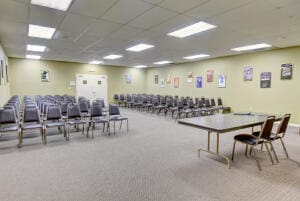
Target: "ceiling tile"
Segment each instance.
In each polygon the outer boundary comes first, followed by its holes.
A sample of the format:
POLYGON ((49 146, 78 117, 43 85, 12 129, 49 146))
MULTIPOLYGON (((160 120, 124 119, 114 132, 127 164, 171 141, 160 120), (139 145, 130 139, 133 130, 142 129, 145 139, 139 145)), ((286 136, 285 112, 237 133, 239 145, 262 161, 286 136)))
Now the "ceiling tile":
POLYGON ((102 16, 111 6, 115 4, 118 0, 76 0, 72 5, 69 10, 70 12, 78 14, 97 18, 102 16))
POLYGON ((105 19, 119 23, 127 24, 129 21, 142 14, 147 10, 154 6, 148 3, 136 0, 120 0, 119 2, 114 5, 111 9, 106 12, 106 14, 101 18, 105 19))
POLYGON ((50 27, 54 27, 54 28, 58 27, 61 22, 64 18, 65 16, 65 12, 40 6, 32 5, 30 7, 29 19, 29 23, 32 24, 50 27))
POLYGON ((175 16, 177 13, 158 7, 154 7, 146 12, 142 15, 136 18, 128 24, 132 25, 130 26, 138 27, 146 29, 152 28, 151 27, 159 24, 170 18, 175 16))
POLYGON ((144 0, 142 1, 146 2, 154 4, 157 4, 163 1, 164 0, 144 0))
POLYGON ((7 21, 0 19, 0 32, 6 33, 10 33, 13 34, 17 33, 21 35, 27 35, 27 25, 24 23, 15 22, 11 21, 7 21))
POLYGON ((0 3, 0 19, 6 19, 12 21, 27 23, 28 9, 28 5, 21 3, 9 0, 1 0, 0 3))
POLYGON ((88 35, 89 34, 97 35, 102 37, 106 36, 112 32, 115 31, 121 27, 122 25, 117 23, 111 22, 104 20, 95 20, 89 27, 87 31, 88 35))
POLYGON ((67 15, 64 19, 61 25, 60 24, 60 29, 65 31, 77 33, 81 33, 82 32, 89 27, 89 25, 93 23, 96 20, 93 18, 84 16, 73 14, 67 14, 67 15))
POLYGON ((127 40, 132 38, 136 36, 135 35, 143 31, 142 29, 132 27, 128 26, 124 26, 122 27, 118 30, 114 32, 111 34, 110 35, 111 38, 115 38, 120 39, 127 40))
POLYGON ((193 8, 204 3, 208 1, 209 0, 192 0, 176 1, 176 3, 175 4, 174 0, 165 0, 159 4, 161 6, 165 8, 166 8, 179 12, 183 12, 193 8))

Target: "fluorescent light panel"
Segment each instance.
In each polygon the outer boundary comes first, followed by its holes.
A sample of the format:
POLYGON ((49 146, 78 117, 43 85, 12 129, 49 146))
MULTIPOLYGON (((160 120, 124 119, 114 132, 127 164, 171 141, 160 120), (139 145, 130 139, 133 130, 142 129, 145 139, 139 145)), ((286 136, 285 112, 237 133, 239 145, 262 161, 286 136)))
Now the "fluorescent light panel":
POLYGON ((56 30, 57 29, 53 28, 41 26, 29 24, 29 29, 28 36, 33 37, 49 39, 51 39, 56 30))
POLYGON ((181 29, 175 31, 167 34, 167 35, 176 37, 181 38, 182 38, 195 34, 205 31, 215 28, 216 28, 216 26, 211 24, 206 23, 206 22, 201 21, 199 22, 194 24, 181 29))
POLYGON ((97 64, 95 65, 103 63, 102 61, 95 61, 97 60, 89 62, 89 64, 97 64))
POLYGON ((153 64, 160 65, 173 63, 170 61, 158 61, 160 62, 156 62, 153 64))
POLYGON ((264 43, 260 43, 262 44, 257 44, 245 46, 234 48, 230 50, 237 51, 244 51, 253 50, 260 49, 264 48, 271 47, 271 45, 264 43))
POLYGON ((27 47, 27 51, 33 51, 40 52, 44 52, 46 48, 46 46, 32 45, 28 44, 27 47))
POLYGON ((134 66, 134 68, 147 68, 149 66, 143 65, 138 65, 134 66))
POLYGON ((38 55, 26 55, 26 58, 31 59, 40 59, 42 57, 38 55))
POLYGON ((116 55, 113 54, 103 57, 105 59, 111 59, 109 60, 117 59, 123 57, 122 55, 116 55))
POLYGON ((60 10, 65 11, 68 9, 72 1, 73 0, 31 0, 31 4, 42 6, 46 7, 60 10))
POLYGON ((137 52, 141 51, 151 48, 155 47, 153 45, 145 44, 138 44, 138 45, 125 49, 128 51, 133 51, 137 52))
POLYGON ((193 55, 184 57, 184 59, 189 59, 190 60, 200 58, 208 57, 211 55, 205 54, 200 54, 196 55, 193 55))

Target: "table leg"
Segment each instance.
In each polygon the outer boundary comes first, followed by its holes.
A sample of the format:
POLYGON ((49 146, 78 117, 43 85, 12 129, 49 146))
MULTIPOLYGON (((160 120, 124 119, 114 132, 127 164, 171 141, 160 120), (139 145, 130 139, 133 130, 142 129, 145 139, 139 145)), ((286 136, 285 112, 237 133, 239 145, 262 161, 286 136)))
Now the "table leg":
POLYGON ((219 133, 215 133, 217 134, 216 138, 217 136, 216 143, 216 152, 211 151, 210 148, 210 137, 211 131, 208 131, 208 139, 207 144, 208 142, 207 146, 207 150, 203 149, 199 148, 201 149, 198 149, 198 157, 200 157, 200 153, 201 151, 205 151, 206 152, 222 158, 226 160, 227 161, 227 165, 229 169, 231 168, 231 164, 230 160, 227 156, 219 154, 219 133))

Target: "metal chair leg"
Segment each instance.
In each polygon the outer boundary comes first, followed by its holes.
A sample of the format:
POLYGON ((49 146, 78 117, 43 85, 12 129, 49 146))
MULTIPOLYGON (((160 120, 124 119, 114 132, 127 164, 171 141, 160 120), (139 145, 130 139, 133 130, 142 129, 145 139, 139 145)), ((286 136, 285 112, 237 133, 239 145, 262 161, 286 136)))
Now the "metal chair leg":
POLYGON ((270 143, 272 150, 273 153, 275 158, 276 162, 279 163, 279 161, 276 153, 273 146, 272 142, 270 140, 269 144, 270 143))
POLYGON ((232 162, 234 159, 234 155, 235 149, 236 141, 234 141, 232 152, 232 162))
POLYGON ((127 118, 127 134, 129 130, 129 123, 127 118))
POLYGON ((257 156, 256 158, 256 153, 254 149, 253 150, 253 156, 256 162, 257 166, 260 172, 262 170, 259 162, 257 156))
POLYGON ((114 122, 114 136, 115 134, 115 120, 114 122))
POLYGON ((249 155, 248 154, 248 145, 247 143, 245 150, 245 156, 249 155))
POLYGON ((285 145, 282 139, 283 138, 279 138, 283 147, 284 150, 287 158, 289 158, 289 156, 285 145))
POLYGON ((273 166, 274 164, 274 162, 270 152, 270 150, 266 142, 264 142, 266 148, 269 156, 272 163, 273 166))
POLYGON ((123 123, 122 119, 120 125, 119 130, 120 130, 122 126, 122 121, 123 123))

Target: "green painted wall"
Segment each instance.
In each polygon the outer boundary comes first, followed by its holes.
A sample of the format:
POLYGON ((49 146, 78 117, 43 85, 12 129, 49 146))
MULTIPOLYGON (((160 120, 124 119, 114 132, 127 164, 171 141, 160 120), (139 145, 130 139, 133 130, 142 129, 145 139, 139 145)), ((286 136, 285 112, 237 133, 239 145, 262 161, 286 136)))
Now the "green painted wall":
POLYGON ((280 114, 285 113, 292 113, 292 123, 300 123, 300 69, 300 47, 281 49, 227 57, 206 60, 197 62, 172 65, 167 67, 151 68, 147 69, 147 93, 164 94, 198 97, 204 96, 207 97, 222 97, 225 105, 231 106, 234 111, 254 111, 280 114), (280 66, 284 63, 293 63, 294 65, 292 80, 280 80, 280 66), (260 72, 272 72, 271 88, 260 89, 260 72), (249 65, 253 66, 254 70, 254 76, 253 81, 243 81, 243 71, 244 67, 249 65), (165 88, 160 88, 160 84, 154 84, 154 75, 159 75, 159 82, 162 77, 166 80, 168 74, 171 74, 172 80, 172 84, 166 84, 165 88), (224 74, 227 78, 227 84, 226 88, 218 88, 218 74, 224 74), (206 70, 214 70, 214 83, 206 83, 206 70), (200 75, 203 77, 203 88, 199 89, 196 88, 196 77, 200 75), (179 77, 180 81, 179 88, 174 88, 173 81, 173 77, 179 77), (188 72, 193 72, 193 82, 188 84, 186 76, 188 72))
POLYGON ((53 61, 33 60, 25 59, 9 58, 10 66, 11 94, 28 95, 35 96, 33 95, 58 94, 64 94, 75 95, 76 91, 76 87, 70 87, 69 84, 71 80, 76 80, 75 76, 77 73, 90 74, 102 74, 108 76, 108 99, 112 101, 113 94, 118 93, 138 93, 146 91, 146 71, 141 69, 129 68, 125 67, 105 66, 85 64, 80 63, 64 62, 53 61), (46 69, 50 71, 50 82, 40 82, 40 74, 42 69, 46 69), (125 74, 128 73, 132 75, 132 84, 125 84, 125 74), (92 70, 96 72, 89 72, 92 70))
MULTIPOLYGON (((2 107, 7 101, 10 97, 10 84, 6 81, 5 70, 4 68, 4 76, 3 75, 4 81, 3 78, 0 87, 0 107, 2 107)), ((8 65, 8 72, 9 70, 8 59, 3 48, 2 47, 1 43, 0 45, 0 60, 4 61, 3 62, 3 66, 6 67, 4 66, 8 65)))

